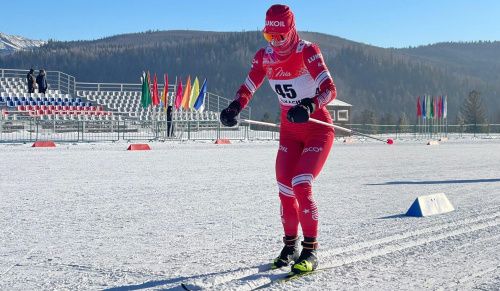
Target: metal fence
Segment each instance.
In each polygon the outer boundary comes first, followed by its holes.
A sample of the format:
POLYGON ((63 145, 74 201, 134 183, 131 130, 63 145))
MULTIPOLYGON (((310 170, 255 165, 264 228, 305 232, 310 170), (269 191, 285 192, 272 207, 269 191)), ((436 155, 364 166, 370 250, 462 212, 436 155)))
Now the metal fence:
POLYGON ((402 134, 407 135, 412 134, 416 137, 434 138, 445 137, 449 136, 449 135, 461 137, 465 135, 479 136, 500 135, 500 124, 467 124, 453 125, 447 124, 425 125, 388 125, 366 124, 347 124, 346 127, 363 133, 372 134, 391 135, 397 138, 402 134))
POLYGON ((256 130, 248 126, 242 126, 235 128, 224 127, 217 121, 138 121, 132 120, 96 121, 50 120, 42 120, 35 118, 15 120, 0 120, 0 143, 32 142, 39 140, 50 140, 58 142, 84 142, 150 140, 166 141, 205 140, 227 139, 236 140, 276 140, 280 137, 277 131, 256 130))
MULTIPOLYGON (((91 120, 87 121, 67 120, 41 120, 37 118, 28 118, 24 119, 0 119, 0 143, 32 142, 38 140, 51 140, 59 142, 83 142, 147 140, 168 141, 205 140, 227 139, 234 140, 279 140, 279 128, 265 128, 261 126, 245 125, 243 124, 235 128, 228 128, 223 126, 217 121, 188 121, 182 120, 164 121, 115 120, 103 121, 91 120)), ((486 137, 500 134, 500 124, 490 124, 446 125, 445 131, 423 132, 417 125, 401 126, 393 125, 347 124, 345 127, 369 134, 384 136, 390 136, 396 139, 412 137, 417 138, 435 138, 452 136, 459 137, 467 136, 486 137)), ((343 137, 342 131, 337 131, 337 137, 343 137)))

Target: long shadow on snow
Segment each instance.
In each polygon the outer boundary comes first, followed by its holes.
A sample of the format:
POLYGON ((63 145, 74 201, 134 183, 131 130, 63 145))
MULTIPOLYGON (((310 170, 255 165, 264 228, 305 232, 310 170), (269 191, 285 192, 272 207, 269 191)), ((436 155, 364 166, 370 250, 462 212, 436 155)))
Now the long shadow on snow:
POLYGON ((456 184, 477 183, 485 183, 500 182, 500 178, 497 178, 493 179, 481 179, 459 180, 448 180, 426 181, 393 181, 382 183, 378 183, 364 184, 369 186, 390 185, 409 185, 413 184, 417 185, 424 184, 456 184))
POLYGON ((407 216, 407 215, 403 213, 401 214, 393 215, 382 217, 376 218, 379 219, 387 219, 404 218, 414 218, 416 217, 407 216))
MULTIPOLYGON (((116 291, 137 290, 151 288, 169 284, 178 283, 179 286, 171 288, 160 290, 185 290, 179 285, 192 279, 196 279, 211 276, 218 275, 222 275, 235 272, 242 270, 254 268, 258 268, 259 272, 263 272, 269 270, 269 263, 250 267, 246 267, 220 272, 215 272, 204 274, 192 276, 181 277, 162 280, 154 280, 146 282, 140 284, 123 286, 114 287, 106 289, 103 289, 103 291, 116 291)), ((258 274, 254 274, 246 277, 240 278, 236 278, 241 280, 255 276, 257 277, 258 274)))

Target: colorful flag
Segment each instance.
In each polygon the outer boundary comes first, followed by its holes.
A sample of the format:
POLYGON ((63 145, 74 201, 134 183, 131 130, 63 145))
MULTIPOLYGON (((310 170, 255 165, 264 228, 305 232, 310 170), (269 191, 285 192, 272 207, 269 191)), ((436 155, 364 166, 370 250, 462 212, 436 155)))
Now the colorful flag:
POLYGON ((433 119, 434 119, 434 115, 435 117, 434 112, 435 114, 434 105, 434 97, 433 95, 430 103, 430 118, 433 119))
POLYGON ((422 114, 421 103, 420 96, 418 96, 417 103, 417 118, 421 116, 422 114))
POLYGON ((190 76, 188 76, 188 78, 186 82, 186 86, 182 99, 182 105, 183 109, 187 110, 189 109, 189 105, 191 90, 191 83, 190 76))
POLYGON ((442 117, 442 96, 439 96, 438 99, 438 119, 441 119, 442 117))
POLYGON ((168 74, 164 74, 164 88, 162 93, 161 100, 162 103, 164 108, 166 109, 168 106, 168 74))
POLYGON ((160 101, 159 98, 158 85, 157 76, 155 72, 154 77, 153 84, 152 101, 153 106, 155 106, 159 105, 160 101))
POLYGON ((150 73, 148 70, 147 75, 147 79, 148 87, 150 91, 149 90, 150 94, 150 98, 152 95, 152 89, 150 77, 150 73))
POLYGON ((443 118, 446 119, 447 117, 447 96, 444 96, 443 105, 443 118))
POLYGON ((435 99, 433 96, 434 100, 434 119, 438 118, 437 117, 437 95, 435 99))
POLYGON ((200 91, 199 88, 199 84, 198 79, 199 78, 195 77, 192 90, 191 90, 189 106, 192 110, 194 105, 194 104, 198 96, 200 91))
POLYGON ((426 116, 425 113, 427 112, 427 108, 425 106, 425 100, 426 96, 424 94, 424 97, 422 99, 422 116, 425 120, 426 116))
POLYGON ((426 111, 427 115, 427 119, 430 119, 431 117, 431 98, 430 96, 426 96, 427 100, 426 98, 426 104, 427 108, 426 111))
POLYGON ((141 104, 143 108, 147 108, 151 103, 150 89, 149 86, 148 82, 148 78, 145 72, 143 72, 142 81, 142 89, 141 100, 141 104))
POLYGON ((200 112, 203 112, 205 106, 204 105, 204 100, 207 88, 206 89, 207 84, 207 80, 206 77, 203 83, 199 94, 196 100, 194 105, 194 109, 200 112))
POLYGON ((177 90, 175 100, 175 108, 177 111, 180 107, 182 103, 183 90, 181 78, 180 77, 177 86, 177 90))

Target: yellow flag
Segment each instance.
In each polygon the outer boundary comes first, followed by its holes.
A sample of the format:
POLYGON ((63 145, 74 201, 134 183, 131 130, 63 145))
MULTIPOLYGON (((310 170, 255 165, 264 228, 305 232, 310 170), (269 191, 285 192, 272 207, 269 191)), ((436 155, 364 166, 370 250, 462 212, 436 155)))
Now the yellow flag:
POLYGON ((189 75, 186 84, 186 86, 183 97, 182 101, 182 105, 183 109, 188 110, 189 108, 190 99, 191 93, 191 82, 190 77, 189 75))
POLYGON ((195 79, 191 93, 189 106, 192 110, 195 103, 200 91, 199 86, 198 78, 196 76, 195 79))
POLYGON ((163 104, 163 105, 165 112, 168 106, 168 76, 166 73, 164 76, 165 83, 164 84, 164 88, 162 94, 161 100, 163 104))

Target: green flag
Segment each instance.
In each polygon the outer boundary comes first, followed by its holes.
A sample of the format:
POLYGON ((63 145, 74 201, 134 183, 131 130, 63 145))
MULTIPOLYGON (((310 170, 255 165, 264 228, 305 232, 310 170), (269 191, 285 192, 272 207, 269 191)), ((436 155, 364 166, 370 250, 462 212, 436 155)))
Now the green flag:
POLYGON ((430 116, 432 120, 434 117, 434 97, 432 97, 430 104, 430 116))
POLYGON ((145 72, 143 72, 142 81, 142 89, 141 100, 141 104, 143 108, 147 108, 151 103, 151 98, 149 85, 148 81, 148 77, 145 72))

